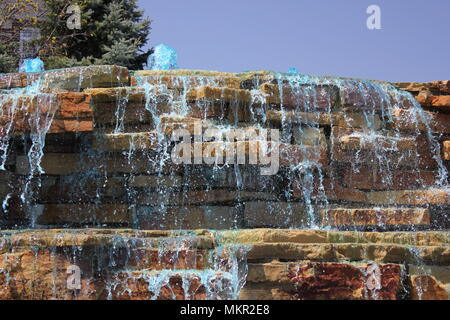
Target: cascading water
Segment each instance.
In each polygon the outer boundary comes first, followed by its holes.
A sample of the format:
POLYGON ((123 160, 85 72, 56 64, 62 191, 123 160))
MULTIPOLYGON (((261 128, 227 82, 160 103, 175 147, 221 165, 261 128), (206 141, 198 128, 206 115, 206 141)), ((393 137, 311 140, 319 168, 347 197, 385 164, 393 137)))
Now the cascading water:
MULTIPOLYGON (((27 157, 29 170, 29 174, 25 179, 23 188, 20 198, 30 220, 31 226, 34 227, 36 218, 34 212, 31 208, 33 201, 33 189, 39 189, 41 185, 39 176, 45 172, 41 166, 41 162, 44 152, 46 135, 50 128, 57 108, 56 94, 42 92, 40 88, 42 78, 41 76, 33 81, 32 84, 24 88, 14 89, 1 95, 0 102, 0 108, 1 116, 7 123, 2 133, 0 149, 2 152, 0 170, 6 170, 5 165, 7 161, 8 151, 10 142, 14 137, 14 135, 18 135, 17 131, 26 133, 31 141, 31 145, 25 149, 27 157)), ((3 208, 7 208, 10 197, 9 193, 3 201, 3 208)), ((24 140, 25 146, 29 142, 24 140)))
MULTIPOLYGON (((128 238, 122 235, 104 247, 66 246, 64 254, 74 265, 84 265, 86 256, 91 257, 106 286, 106 299, 132 298, 136 291, 144 290, 146 298, 237 299, 247 276, 246 256, 253 246, 221 242, 220 236, 214 232, 215 244, 205 252, 195 244, 197 233, 183 232, 175 236, 164 234, 162 230, 268 228, 312 229, 318 232, 335 228, 326 212, 338 208, 353 210, 368 205, 375 211, 403 209, 388 204, 374 205, 356 198, 370 191, 366 186, 355 192, 346 186, 352 178, 373 168, 382 173, 381 182, 386 190, 397 189, 399 167, 414 172, 432 168, 435 179, 431 183, 418 174, 415 188, 447 188, 448 172, 427 114, 411 95, 383 82, 303 75, 292 69, 288 73, 250 72, 238 74, 178 70, 138 72, 134 75, 135 85, 126 87, 120 78, 99 77, 102 88, 90 91, 98 80, 86 79, 80 70, 70 70, 70 90, 80 94, 92 95, 93 129, 70 137, 68 170, 59 168, 56 174, 46 174, 42 164, 46 145, 54 153, 64 153, 62 146, 48 143, 48 133, 58 112, 58 93, 48 93, 57 78, 55 71, 38 78, 32 85, 22 89, 5 90, 0 96, 0 120, 9 119, 2 128, 0 140, 0 170, 18 169, 8 162, 8 155, 19 134, 26 133, 22 147, 29 169, 22 177, 24 182, 19 188, 24 209, 28 210, 29 227, 73 227, 123 228, 161 231, 161 239, 143 239, 138 235, 128 238), (241 143, 233 133, 241 129, 254 130, 259 149, 274 151, 274 144, 280 147, 280 169, 275 175, 261 175, 262 162, 251 164, 240 163, 237 156, 225 163, 219 160, 225 148, 241 143), (205 129, 212 129, 222 140, 211 162, 194 157, 193 163, 180 165, 173 161, 174 144, 170 136, 178 128, 187 130, 192 147, 200 146, 200 154, 217 140, 206 136, 205 129), (397 123, 399 112, 407 112, 416 130, 400 130, 397 123), (280 141, 265 145, 260 133, 268 129, 279 129, 280 141), (433 164, 429 168, 422 163, 423 153, 431 154, 433 164), (145 257, 147 265, 138 265, 139 253, 145 257), (27 130, 20 128, 15 120, 21 118, 27 130), (50 208, 43 219, 38 219, 48 204, 50 208), (62 218, 56 210, 65 210, 69 207, 62 218), (344 171, 349 181, 340 181, 344 171), (108 85, 115 80, 118 88, 108 85), (30 210, 36 204, 41 210, 30 210)), ((381 277, 379 264, 372 264, 361 271, 367 281, 365 298, 379 299, 381 277)), ((15 196, 11 192, 4 199, 2 208, 7 211, 15 196)), ((61 249, 53 247, 51 256, 59 257, 61 249)), ((98 279, 93 275, 84 280, 93 285, 98 279)), ((385 222, 380 219, 374 227, 382 230, 385 222)), ((245 160, 249 160, 252 150, 246 147, 245 160)), ((58 291, 55 271, 55 298, 58 291)))

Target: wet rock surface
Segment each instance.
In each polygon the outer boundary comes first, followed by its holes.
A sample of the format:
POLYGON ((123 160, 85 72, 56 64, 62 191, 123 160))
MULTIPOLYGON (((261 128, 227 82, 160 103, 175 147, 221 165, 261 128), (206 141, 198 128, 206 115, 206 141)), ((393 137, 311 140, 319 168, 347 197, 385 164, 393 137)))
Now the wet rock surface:
POLYGON ((450 89, 448 80, 425 83, 397 83, 250 70, 240 74, 191 70, 150 70, 131 72, 119 66, 92 66, 33 73, 1 74, 0 79, 0 299, 379 299, 448 299, 450 254, 449 237, 450 190, 448 186, 450 123, 449 105, 450 89), (67 289, 70 268, 80 268, 79 289, 67 289), (173 155, 188 156, 186 162, 174 160, 173 155), (186 149, 174 151, 183 138, 186 149), (269 140, 275 128, 279 140, 269 140), (268 175, 263 173, 272 166, 277 168, 268 175))

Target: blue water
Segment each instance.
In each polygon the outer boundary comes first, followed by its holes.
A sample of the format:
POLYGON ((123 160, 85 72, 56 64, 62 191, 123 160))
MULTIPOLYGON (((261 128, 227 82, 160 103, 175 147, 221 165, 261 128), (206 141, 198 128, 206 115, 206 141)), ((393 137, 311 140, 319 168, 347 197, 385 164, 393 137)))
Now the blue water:
POLYGON ((154 49, 154 53, 149 56, 147 63, 147 68, 150 70, 167 70, 178 69, 177 58, 177 52, 173 48, 163 44, 158 44, 154 49))
POLYGON ((38 56, 37 58, 31 59, 25 59, 21 65, 19 69, 19 72, 24 72, 28 73, 35 72, 43 72, 44 70, 44 63, 38 56))

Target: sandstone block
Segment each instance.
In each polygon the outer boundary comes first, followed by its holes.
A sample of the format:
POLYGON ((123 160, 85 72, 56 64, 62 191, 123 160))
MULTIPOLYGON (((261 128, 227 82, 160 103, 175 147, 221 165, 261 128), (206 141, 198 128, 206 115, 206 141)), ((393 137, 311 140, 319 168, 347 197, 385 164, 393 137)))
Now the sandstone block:
POLYGON ((92 148, 97 150, 104 151, 125 151, 150 150, 158 148, 158 137, 157 133, 153 132, 142 132, 140 133, 127 133, 95 135, 94 134, 94 138, 92 148))
MULTIPOLYGON (((160 173, 167 174, 167 171, 174 172, 179 169, 171 162, 167 162, 162 165, 158 163, 151 163, 146 155, 138 153, 125 154, 121 153, 109 153, 103 154, 101 160, 84 153, 45 153, 40 164, 46 174, 53 175, 68 175, 74 173, 86 172, 92 170, 103 173, 132 173, 137 174, 141 173, 152 174, 160 173)), ((16 174, 27 175, 31 172, 27 155, 16 156, 16 174)))
POLYGON ((307 127, 293 127, 293 143, 303 146, 311 146, 309 147, 317 146, 326 147, 327 143, 323 128, 307 127))
POLYGON ((408 266, 409 272, 410 275, 431 276, 444 285, 448 285, 450 282, 450 266, 441 266, 419 265, 414 265, 412 264, 408 266))
POLYGON ((89 88, 106 88, 123 86, 127 86, 129 82, 128 70, 126 68, 117 66, 106 66, 96 66, 78 67, 56 70, 47 71, 41 74, 36 74, 36 76, 41 78, 40 90, 59 90, 80 91, 89 88))
POLYGON ((450 95, 442 96, 435 96, 431 95, 425 98, 423 94, 419 94, 416 98, 416 99, 422 106, 427 108, 428 109, 433 111, 449 113, 450 111, 450 95))
POLYGON ((291 107, 298 107, 306 110, 310 109, 311 111, 322 110, 328 110, 338 105, 339 103, 339 94, 337 88, 329 85, 296 85, 294 86, 286 84, 279 85, 275 84, 265 83, 260 86, 260 90, 266 97, 266 103, 269 104, 279 105, 291 107))
MULTIPOLYGON (((89 168, 83 165, 88 163, 88 160, 86 156, 80 154, 62 153, 46 153, 43 157, 40 164, 46 174, 53 174, 58 175, 75 173, 80 172, 89 168)), ((29 161, 28 156, 16 156, 16 173, 22 175, 26 175, 30 173, 29 161)))
POLYGON ((417 246, 439 246, 444 247, 450 243, 449 232, 445 231, 407 232, 408 231, 385 232, 333 231, 316 230, 264 229, 259 229, 245 230, 233 231, 221 231, 221 238, 225 243, 236 242, 245 244, 268 243, 287 243, 314 244, 337 243, 394 244, 417 246))
POLYGON ((233 229, 240 226, 241 216, 239 209, 235 207, 217 206, 183 206, 179 207, 167 207, 163 208, 157 207, 137 207, 137 224, 140 229, 150 229, 161 230, 172 229, 176 230, 185 229, 197 229, 204 228, 216 230, 233 229))
MULTIPOLYGON (((306 161, 318 163, 324 166, 328 165, 327 149, 322 146, 316 146, 312 147, 287 144, 276 142, 262 142, 257 140, 249 139, 248 141, 226 142, 222 141, 208 142, 196 142, 190 145, 191 156, 187 157, 191 163, 204 163, 206 158, 210 158, 213 164, 236 163, 236 156, 245 157, 247 164, 263 166, 270 165, 270 162, 274 163, 275 158, 280 166, 294 166, 306 161), (269 159, 269 164, 262 160, 261 155, 269 159)), ((174 152, 181 158, 185 156, 182 149, 174 152)))
POLYGON ((450 94, 450 81, 446 80, 447 81, 436 81, 425 83, 408 82, 404 82, 394 83, 397 87, 403 90, 415 93, 419 92, 423 90, 429 90, 436 93, 441 94, 450 94))
POLYGON ((332 149, 331 154, 331 160, 338 162, 351 164, 356 167, 365 166, 379 168, 392 168, 394 170, 398 170, 399 168, 422 169, 430 170, 437 167, 437 163, 431 152, 424 148, 419 147, 419 150, 377 150, 363 149, 347 150, 340 148, 338 144, 335 144, 332 149))
POLYGON ((389 129, 412 131, 420 130, 421 131, 427 132, 429 127, 433 132, 450 134, 450 115, 446 114, 429 112, 425 111, 424 113, 428 118, 428 125, 422 120, 420 116, 417 116, 416 113, 410 110, 395 109, 392 113, 393 118, 394 122, 388 124, 389 129))
POLYGON ((109 288, 112 300, 148 300, 152 299, 163 300, 218 300, 229 299, 232 297, 231 290, 221 290, 218 288, 230 288, 230 281, 220 273, 212 274, 208 277, 208 286, 203 284, 198 272, 182 273, 174 271, 168 274, 165 272, 160 273, 154 272, 150 273, 137 271, 130 274, 125 272, 119 273, 112 281, 113 285, 109 288), (148 285, 151 280, 162 281, 161 287, 148 285))
MULTIPOLYGON (((98 88, 86 90, 85 93, 91 97, 91 104, 93 109, 96 126, 107 125, 113 126, 126 125, 133 123, 151 123, 152 118, 150 112, 145 108, 146 104, 145 91, 143 88, 135 87, 123 87, 121 88, 98 88)), ((167 98, 158 94, 150 102, 155 104, 163 109, 167 109, 167 98)))
POLYGON ((0 74, 0 89, 7 89, 18 88, 23 87, 23 82, 24 74, 22 73, 10 73, 8 74, 0 74))
POLYGON ((47 176, 41 177, 41 187, 35 194, 35 198, 41 203, 57 204, 58 203, 91 203, 100 201, 106 203, 124 203, 126 196, 126 181, 124 177, 106 177, 101 174, 93 175, 75 174, 64 176, 47 176))
POLYGON ((69 120, 53 119, 49 130, 48 133, 54 133, 77 132, 92 132, 94 129, 94 122, 91 120, 69 120))
POLYGON ((285 202, 278 202, 257 201, 253 202, 247 202, 244 204, 245 208, 244 213, 244 222, 247 227, 255 228, 256 227, 266 227, 285 228, 294 227, 298 228, 302 226, 306 225, 308 219, 305 207, 303 203, 291 202, 293 203, 285 202))
POLYGON ((310 263, 300 264, 291 264, 289 267, 289 277, 295 288, 285 293, 292 299, 298 300, 331 299, 352 299, 375 300, 396 300, 402 288, 401 266, 396 264, 364 264, 359 266, 350 264, 330 263, 310 263))
POLYGON ((450 160, 450 141, 444 141, 443 144, 443 150, 444 156, 444 160, 450 160))
POLYGON ((323 244, 273 243, 258 243, 253 245, 248 254, 248 260, 269 259, 304 260, 338 262, 343 260, 352 261, 374 261, 378 263, 386 262, 391 263, 412 263, 419 258, 428 264, 447 264, 450 260, 450 249, 445 246, 416 247, 417 252, 413 252, 409 246, 394 244, 369 244, 347 243, 323 244))
POLYGON ((240 89, 220 88, 205 86, 191 89, 187 92, 186 98, 191 108, 189 111, 190 116, 204 119, 207 118, 226 118, 233 122, 242 121, 249 121, 251 118, 251 105, 252 99, 250 91, 240 89))
POLYGON ((407 225, 407 226, 416 225, 430 225, 430 212, 426 209, 412 209, 408 208, 402 209, 388 209, 384 208, 368 209, 352 209, 342 208, 340 209, 330 209, 321 211, 322 220, 322 224, 328 226, 374 226, 383 227, 407 225))
POLYGON ((375 84, 372 82, 359 81, 350 79, 341 84, 340 89, 341 104, 346 107, 358 112, 364 111, 373 111, 380 112, 387 109, 392 105, 396 105, 403 109, 408 109, 413 107, 413 101, 407 95, 397 95, 388 89, 381 89, 378 84, 381 84, 382 87, 388 88, 393 86, 385 82, 377 81, 375 84))
POLYGON ((333 125, 334 126, 346 128, 372 128, 377 131, 381 128, 382 122, 379 115, 370 113, 365 115, 361 113, 341 111, 328 113, 326 112, 314 112, 292 111, 286 111, 268 110, 266 113, 266 119, 272 122, 316 124, 327 126, 333 125))
POLYGON ((267 121, 279 123, 303 123, 310 124, 331 125, 331 116, 329 113, 319 112, 306 112, 287 110, 280 111, 274 110, 268 110, 266 113, 266 117, 267 121))
POLYGON ((202 118, 185 117, 161 116, 160 119, 161 126, 161 130, 164 134, 168 135, 172 135, 175 130, 180 129, 184 129, 188 131, 192 135, 196 135, 195 128, 197 126, 203 130, 210 128, 211 129, 215 127, 212 122, 208 120, 200 119, 202 118))
POLYGON ((427 190, 415 190, 393 191, 383 191, 371 192, 367 193, 368 203, 373 204, 378 204, 389 205, 393 204, 406 205, 446 205, 450 204, 450 190, 444 189, 431 189, 427 190))
POLYGON ((388 132, 365 132, 361 130, 332 127, 332 133, 333 143, 338 146, 335 147, 346 150, 379 150, 379 152, 394 150, 394 151, 415 150, 419 149, 419 144, 423 144, 426 140, 423 136, 418 137, 410 135, 398 135, 388 132))
POLYGON ((60 224, 69 223, 92 224, 129 224, 132 220, 132 212, 127 205, 115 205, 74 204, 47 204, 45 205, 36 205, 33 209, 32 215, 37 216, 37 224, 60 224))
POLYGON ((438 281, 432 276, 422 275, 410 275, 411 295, 411 300, 449 300, 449 294, 446 288, 438 281))
POLYGON ((240 89, 242 78, 239 74, 219 72, 215 71, 197 70, 186 70, 181 69, 177 70, 162 70, 158 71, 152 70, 135 71, 136 85, 141 85, 147 83, 153 85, 164 85, 171 89, 181 89, 185 90, 193 87, 197 87, 207 85, 212 85, 218 87, 225 87, 233 89, 240 89))
POLYGON ((164 249, 150 248, 131 248, 128 260, 127 267, 131 269, 138 270, 146 269, 153 270, 202 270, 210 267, 208 264, 208 250, 200 249, 194 249, 178 248, 170 249, 162 248, 164 249))
MULTIPOLYGON (((327 200, 333 200, 337 201, 341 200, 349 202, 357 202, 365 203, 367 200, 366 193, 360 190, 347 188, 343 187, 340 182, 329 178, 325 178, 322 182, 318 177, 314 181, 314 185, 310 191, 307 187, 307 192, 311 192, 311 196, 314 198, 318 198, 326 196, 327 200)), ((293 196, 297 198, 304 198, 305 196, 301 183, 301 181, 295 181, 293 188, 293 196)))
POLYGON ((62 253, 56 254, 49 249, 34 250, 30 249, 8 254, 4 254, 0 256, 0 298, 10 300, 48 300, 52 299, 69 300, 78 299, 82 300, 89 299, 99 299, 99 294, 102 290, 102 285, 93 279, 89 279, 90 275, 88 272, 89 268, 83 268, 83 275, 81 281, 81 289, 77 296, 74 296, 73 291, 67 290, 67 270, 71 263, 62 253))
POLYGON ((272 201, 276 200, 276 195, 266 192, 231 191, 227 190, 213 189, 214 190, 178 192, 149 192, 145 190, 137 191, 135 200, 138 205, 152 206, 156 203, 166 206, 202 205, 207 204, 223 205, 226 204, 234 204, 246 201, 259 200, 265 200, 272 201))
POLYGON ((67 119, 76 118, 76 119, 83 118, 88 118, 92 119, 93 111, 91 105, 91 96, 85 93, 71 92, 57 94, 59 109, 56 114, 56 118, 63 118, 67 119))
POLYGON ((247 90, 226 88, 222 88, 206 86, 201 86, 203 87, 194 88, 188 91, 187 94, 186 99, 192 101, 198 100, 219 101, 227 103, 238 103, 247 104, 252 101, 250 92, 247 90))
POLYGON ((374 190, 401 190, 418 189, 435 185, 439 175, 437 171, 417 170, 392 170, 388 171, 375 167, 361 167, 349 168, 347 167, 343 169, 343 185, 351 189, 374 190))
POLYGON ((162 176, 158 176, 156 175, 152 176, 140 175, 136 175, 138 176, 133 176, 130 180, 129 186, 135 188, 167 188, 182 187, 183 177, 178 175, 162 176))

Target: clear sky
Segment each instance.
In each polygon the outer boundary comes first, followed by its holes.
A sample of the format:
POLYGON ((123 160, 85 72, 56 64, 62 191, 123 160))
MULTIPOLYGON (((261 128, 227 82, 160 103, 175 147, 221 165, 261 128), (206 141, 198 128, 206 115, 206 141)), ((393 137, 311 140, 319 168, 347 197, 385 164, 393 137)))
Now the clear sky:
POLYGON ((395 81, 425 81, 450 79, 450 0, 254 0, 139 0, 147 16, 153 20, 149 46, 164 43, 175 48, 178 53, 179 67, 190 69, 206 69, 230 72, 238 72, 248 70, 263 70, 286 71, 293 66, 303 73, 322 75, 332 75, 395 81), (366 25, 368 6, 374 4, 381 8, 381 30, 369 30, 366 25))

